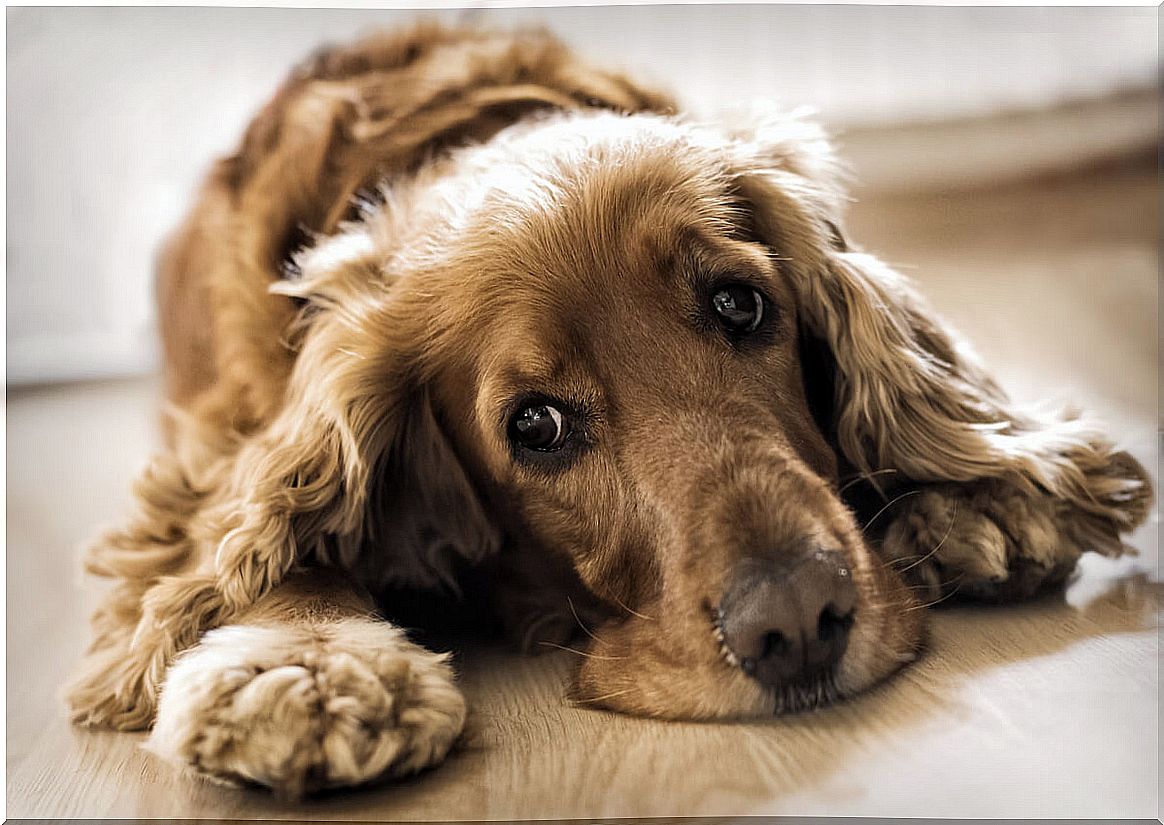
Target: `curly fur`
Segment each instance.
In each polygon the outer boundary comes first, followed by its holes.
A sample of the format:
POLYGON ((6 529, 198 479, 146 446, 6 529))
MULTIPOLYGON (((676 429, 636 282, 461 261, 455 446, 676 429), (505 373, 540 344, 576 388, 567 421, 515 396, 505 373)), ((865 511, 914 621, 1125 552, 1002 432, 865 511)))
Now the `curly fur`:
POLYGON ((915 657, 923 636, 918 586, 937 596, 958 587, 981 598, 1019 598, 1065 578, 1083 550, 1120 553, 1119 535, 1142 522, 1152 499, 1146 472, 1074 411, 1038 412, 1013 406, 962 343, 897 273, 842 238, 843 181, 824 133, 805 118, 770 113, 741 124, 696 124, 677 116, 668 97, 581 63, 545 33, 506 35, 424 26, 318 54, 294 72, 246 132, 239 151, 215 165, 189 218, 160 256, 159 295, 167 379, 166 447, 138 481, 136 516, 92 546, 88 570, 121 581, 94 618, 95 639, 68 697, 77 721, 123 729, 153 727, 152 750, 219 780, 260 783, 291 794, 408 773, 443 760, 465 720, 449 666, 373 615, 373 597, 393 588, 458 588, 465 568, 491 571, 494 606, 528 644, 541 632, 560 639, 563 609, 596 630, 570 692, 582 702, 655 717, 722 718, 763 714, 865 689, 915 657), (848 652, 827 684, 794 694, 766 691, 723 660, 708 617, 733 559, 811 539, 842 547, 861 595, 848 652), (747 366, 694 342, 665 319, 693 311, 660 278, 717 267, 749 272, 769 284, 783 313, 772 346, 747 366), (593 425, 613 446, 547 486, 545 475, 517 468, 495 424, 529 375, 556 382, 593 409, 593 425), (901 501, 878 526, 882 559, 866 541, 871 513, 841 495, 839 478, 852 472, 901 501), (830 385, 815 393, 804 386, 822 380, 796 335, 825 351, 830 385))

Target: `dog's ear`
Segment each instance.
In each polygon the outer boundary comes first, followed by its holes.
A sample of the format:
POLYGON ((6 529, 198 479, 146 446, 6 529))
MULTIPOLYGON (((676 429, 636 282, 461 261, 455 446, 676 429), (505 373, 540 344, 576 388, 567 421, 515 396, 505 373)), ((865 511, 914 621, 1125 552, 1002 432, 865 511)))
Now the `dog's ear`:
POLYGON ((450 561, 479 559, 499 545, 499 537, 441 426, 415 368, 415 354, 424 335, 418 328, 429 302, 408 303, 408 297, 376 280, 375 261, 356 258, 316 273, 308 266, 302 279, 282 285, 278 291, 306 301, 305 321, 296 341, 299 350, 281 410, 265 429, 251 437, 238 452, 212 518, 222 536, 215 561, 219 587, 231 609, 252 603, 299 563, 325 563, 377 573, 404 584, 433 584, 448 579, 450 561))
MULTIPOLYGON (((459 594, 457 575, 461 563, 477 563, 500 547, 500 534, 488 514, 440 421, 426 391, 419 391, 410 404, 398 437, 382 457, 373 479, 366 511, 362 545, 378 551, 341 562, 346 566, 372 563, 377 569, 366 571, 365 580, 387 580, 391 585, 430 588, 437 584, 459 594)), ((361 548, 352 546, 350 551, 358 554, 361 548)))
POLYGON ((837 416, 838 410, 836 392, 838 375, 836 361, 827 342, 802 326, 798 335, 798 354, 805 397, 815 424, 820 432, 831 445, 837 442, 837 416))
POLYGON ((845 190, 828 142, 819 128, 796 117, 770 119, 749 132, 736 133, 735 188, 750 218, 751 232, 769 246, 796 293, 803 339, 824 342, 835 366, 832 419, 836 448, 850 465, 876 482, 878 472, 891 471, 898 479, 925 482, 1005 477, 1032 490, 1043 490, 1126 531, 1144 519, 1151 502, 1150 484, 1143 469, 1073 410, 1047 412, 1017 407, 985 372, 968 346, 931 310, 905 278, 872 255, 854 249, 839 231, 845 190))

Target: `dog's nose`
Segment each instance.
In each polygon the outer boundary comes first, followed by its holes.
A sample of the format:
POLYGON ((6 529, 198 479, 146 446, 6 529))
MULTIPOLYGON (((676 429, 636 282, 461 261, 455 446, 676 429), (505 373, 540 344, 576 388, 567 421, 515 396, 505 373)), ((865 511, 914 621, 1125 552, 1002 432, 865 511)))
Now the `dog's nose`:
POLYGON ((719 621, 724 643, 744 671, 766 686, 797 682, 821 672, 837 662, 846 648, 853 619, 857 596, 851 573, 840 553, 819 550, 792 565, 767 559, 745 558, 731 571, 720 607, 719 621))

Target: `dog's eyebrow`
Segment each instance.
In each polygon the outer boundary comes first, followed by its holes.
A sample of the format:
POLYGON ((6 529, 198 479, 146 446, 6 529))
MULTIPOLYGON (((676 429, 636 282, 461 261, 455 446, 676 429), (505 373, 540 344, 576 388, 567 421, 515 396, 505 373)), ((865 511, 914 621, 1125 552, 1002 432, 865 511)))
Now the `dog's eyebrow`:
POLYGON ((496 378, 496 386, 503 388, 503 394, 511 394, 524 391, 544 392, 543 388, 556 385, 562 377, 563 371, 560 367, 552 368, 545 370, 537 369, 533 370, 518 367, 503 370, 496 378))
POLYGON ((484 385, 497 404, 505 407, 517 396, 529 393, 538 393, 554 396, 557 389, 569 384, 567 368, 564 359, 556 356, 548 358, 530 358, 523 363, 500 365, 491 370, 484 385))
POLYGON ((497 362, 487 373, 481 385, 483 397, 492 418, 500 419, 512 412, 513 405, 528 396, 542 396, 595 410, 602 408, 602 393, 591 377, 565 352, 558 352, 551 356, 527 358, 506 364, 497 362))
POLYGON ((644 248, 656 270, 666 277, 679 273, 685 273, 698 268, 699 263, 707 257, 707 250, 715 246, 715 233, 688 220, 677 222, 665 213, 650 220, 644 220, 639 223, 637 242, 644 248))
POLYGON ((656 265, 665 278, 681 278, 694 285, 702 285, 710 276, 733 275, 750 279, 767 280, 775 274, 773 258, 759 244, 723 236, 702 226, 689 224, 677 229, 658 229, 644 236, 643 241, 651 252, 656 265))

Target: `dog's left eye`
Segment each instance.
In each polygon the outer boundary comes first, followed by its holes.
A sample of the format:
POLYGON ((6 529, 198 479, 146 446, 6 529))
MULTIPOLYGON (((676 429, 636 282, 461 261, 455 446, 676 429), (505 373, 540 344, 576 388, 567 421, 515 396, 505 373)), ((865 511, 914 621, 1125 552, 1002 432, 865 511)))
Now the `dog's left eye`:
POLYGON ((535 404, 524 408, 514 415, 509 424, 509 436, 512 441, 528 449, 540 451, 551 451, 559 449, 564 443, 569 433, 569 427, 567 419, 559 409, 548 404, 535 404))
POLYGON ((736 336, 749 334, 756 331, 764 318, 765 302, 761 293, 752 287, 742 284, 730 284, 718 288, 713 294, 711 300, 712 307, 720 323, 728 333, 736 336))

